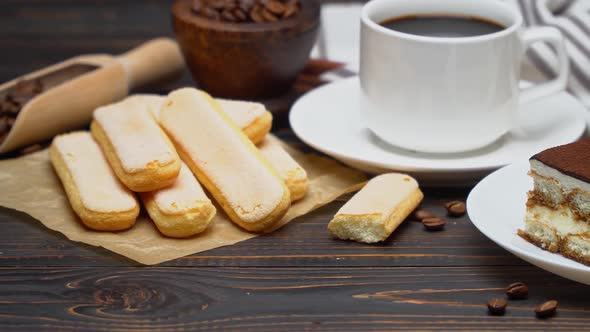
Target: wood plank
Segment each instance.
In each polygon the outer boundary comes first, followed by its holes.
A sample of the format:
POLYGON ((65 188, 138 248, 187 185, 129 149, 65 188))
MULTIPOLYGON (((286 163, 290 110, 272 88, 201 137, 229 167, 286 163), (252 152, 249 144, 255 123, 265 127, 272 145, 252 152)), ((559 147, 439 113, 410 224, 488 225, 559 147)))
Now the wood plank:
MULTIPOLYGON (((522 265, 526 263, 515 257, 486 238, 472 225, 467 216, 451 220, 443 232, 427 232, 419 222, 407 220, 385 243, 371 245, 333 239, 326 230, 327 223, 344 202, 343 198, 294 221, 279 231, 230 246, 220 248, 164 263, 163 266, 457 266, 480 265, 522 265)), ((72 242, 60 234, 46 229, 32 218, 24 214, 2 208, 0 212, 0 225, 11 232, 0 232, 0 266, 92 266, 96 265, 115 266, 135 264, 106 250, 72 242)), ((443 204, 445 199, 464 198, 465 192, 454 190, 426 190, 426 199, 422 206, 440 215, 446 213, 443 204)))
POLYGON ((536 330, 540 329, 590 331, 590 310, 586 296, 587 287, 560 278, 533 267, 450 267, 446 268, 70 268, 38 268, 34 269, 0 268, 0 330, 21 331, 41 330, 84 331, 137 331, 142 330, 173 331, 186 330, 295 331, 308 330, 363 331, 370 322, 371 330, 480 330, 492 327, 499 330, 536 330), (504 287, 515 281, 524 281, 530 286, 530 299, 510 302, 505 317, 488 316, 485 304, 491 297, 504 297, 504 287), (533 309, 537 304, 549 299, 559 300, 558 316, 547 320, 535 319, 533 309))

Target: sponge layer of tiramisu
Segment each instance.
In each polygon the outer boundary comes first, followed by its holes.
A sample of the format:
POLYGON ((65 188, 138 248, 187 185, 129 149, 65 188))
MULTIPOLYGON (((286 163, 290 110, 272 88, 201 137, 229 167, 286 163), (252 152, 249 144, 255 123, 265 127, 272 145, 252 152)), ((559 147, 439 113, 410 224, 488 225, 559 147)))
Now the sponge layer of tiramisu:
POLYGON ((534 156, 530 160, 531 169, 529 173, 534 182, 534 189, 528 193, 527 210, 525 218, 525 229, 518 231, 519 235, 535 245, 552 252, 558 252, 579 262, 590 265, 590 138, 570 144, 561 146, 546 150, 534 156))

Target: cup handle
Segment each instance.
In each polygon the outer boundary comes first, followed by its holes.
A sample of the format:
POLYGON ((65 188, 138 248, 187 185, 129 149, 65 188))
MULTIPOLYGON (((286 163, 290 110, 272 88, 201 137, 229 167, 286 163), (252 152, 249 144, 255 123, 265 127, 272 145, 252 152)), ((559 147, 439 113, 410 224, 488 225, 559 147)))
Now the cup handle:
POLYGON ((526 51, 533 43, 540 41, 545 41, 553 46, 557 53, 559 64, 559 72, 556 78, 521 91, 520 98, 520 103, 527 103, 539 98, 559 92, 566 88, 569 72, 569 61, 565 46, 565 41, 563 35, 557 28, 551 27, 535 27, 524 30, 521 37, 526 51))

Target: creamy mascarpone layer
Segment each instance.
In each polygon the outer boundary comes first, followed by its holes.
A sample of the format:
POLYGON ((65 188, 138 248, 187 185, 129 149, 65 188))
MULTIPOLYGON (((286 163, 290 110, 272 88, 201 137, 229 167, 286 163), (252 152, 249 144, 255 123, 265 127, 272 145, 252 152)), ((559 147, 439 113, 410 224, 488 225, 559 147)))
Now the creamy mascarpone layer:
POLYGON ((536 173, 544 177, 552 178, 560 183, 561 187, 565 194, 569 193, 572 190, 577 188, 585 191, 590 192, 590 183, 585 182, 570 176, 562 173, 554 168, 547 166, 538 160, 532 159, 530 162, 531 170, 536 173))
POLYGON ((590 232, 590 224, 585 222, 576 220, 571 210, 567 207, 563 207, 555 210, 539 205, 535 205, 528 208, 525 218, 525 222, 530 221, 534 221, 541 222, 554 228, 561 237, 568 234, 577 234, 590 232))

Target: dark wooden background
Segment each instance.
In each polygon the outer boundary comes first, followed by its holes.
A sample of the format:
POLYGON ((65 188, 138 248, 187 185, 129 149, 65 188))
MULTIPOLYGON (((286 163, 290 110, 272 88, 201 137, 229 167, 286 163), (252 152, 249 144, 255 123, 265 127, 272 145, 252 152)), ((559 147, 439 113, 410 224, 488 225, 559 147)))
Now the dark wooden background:
MULTIPOLYGON (((590 330, 590 288, 543 271, 513 256, 481 235, 466 217, 451 219, 444 232, 428 233, 418 222, 406 221, 385 244, 369 245, 333 240, 325 229, 327 223, 345 200, 341 199, 291 223, 273 234, 150 267, 142 266, 102 249, 68 241, 64 236, 46 229, 28 215, 0 207, 0 331, 121 331, 248 330, 252 331, 307 330, 492 330, 590 330), (530 284, 529 300, 511 302, 505 317, 488 316, 485 304, 491 297, 503 297, 504 287, 517 280, 530 284), (549 298, 560 302, 558 316, 548 320, 534 318, 533 307, 549 298)), ((121 53, 152 37, 172 34, 169 22, 169 1, 93 1, 3 0, 0 12, 0 81, 4 81, 75 55, 100 52, 121 53)), ((443 201, 465 198, 470 188, 457 189, 427 189, 423 207, 444 215, 443 201)), ((286 127, 279 131, 283 137, 294 139, 286 127)), ((192 84, 186 74, 182 84, 192 84)))

